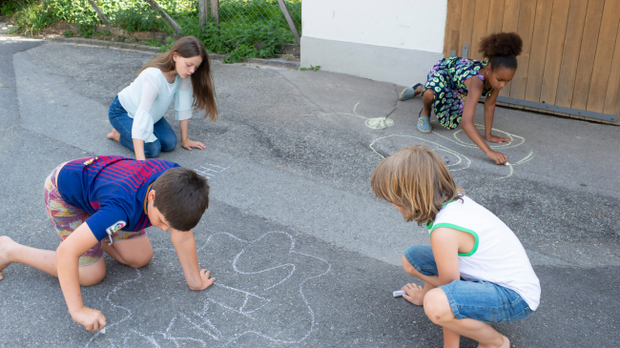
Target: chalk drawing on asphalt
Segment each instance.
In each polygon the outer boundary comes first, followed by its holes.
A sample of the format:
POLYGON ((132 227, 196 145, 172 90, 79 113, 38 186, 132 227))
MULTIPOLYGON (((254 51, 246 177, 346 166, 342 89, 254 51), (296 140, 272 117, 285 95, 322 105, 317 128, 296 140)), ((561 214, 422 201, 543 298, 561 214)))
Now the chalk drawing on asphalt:
MULTIPOLYGON (((386 158, 377 150, 377 146, 381 141, 407 138, 415 140, 415 144, 424 144, 432 148, 434 151, 442 153, 447 166, 452 171, 458 171, 467 169, 472 165, 472 160, 462 153, 456 150, 458 147, 469 148, 477 148, 477 145, 471 142, 463 130, 460 129, 453 132, 451 137, 446 136, 436 131, 424 136, 416 136, 408 134, 392 134, 379 137, 372 141, 369 145, 370 149, 382 158, 386 158)), ((353 109, 353 113, 329 113, 320 115, 326 115, 353 116, 365 120, 365 125, 369 128, 377 130, 382 130, 394 125, 394 121, 386 117, 370 118, 364 116, 357 113, 357 107, 360 103, 358 102, 353 109)), ((493 127, 492 130, 495 134, 499 133, 511 140, 511 143, 503 143, 499 144, 489 143, 489 147, 495 151, 504 151, 508 149, 517 148, 525 143, 525 138, 493 127)), ((514 172, 514 166, 524 164, 534 158, 534 154, 531 150, 529 154, 515 162, 512 154, 510 158, 513 163, 506 166, 508 173, 499 177, 493 178, 496 180, 508 178, 512 176, 514 172)), ((477 129, 484 129, 484 125, 475 124, 477 129)), ((400 149, 396 148, 394 152, 400 149)))
POLYGON ((204 164, 199 167, 201 168, 195 169, 194 169, 197 173, 209 179, 213 178, 216 175, 225 171, 229 169, 231 167, 224 167, 218 166, 214 164, 208 163, 204 163, 204 164))
MULTIPOLYGON (((246 240, 225 232, 215 233, 197 250, 201 267, 207 266, 203 259, 208 256, 215 261, 218 257, 217 252, 225 246, 230 250, 228 260, 220 260, 219 265, 229 265, 228 273, 216 268, 209 268, 217 280, 211 287, 203 291, 188 291, 179 265, 176 280, 158 283, 161 287, 148 286, 141 281, 160 276, 152 272, 169 272, 168 270, 158 271, 160 265, 154 265, 142 270, 136 269, 135 276, 118 284, 106 297, 107 307, 101 309, 108 320, 105 333, 95 333, 85 347, 156 347, 189 345, 205 347, 225 347, 245 336, 251 335, 272 343, 289 344, 300 343, 309 337, 315 329, 316 321, 314 310, 303 288, 309 282, 330 272, 331 264, 322 258, 297 251, 294 238, 289 233, 274 231, 266 233, 254 240, 246 240), (138 299, 141 305, 137 309, 124 302, 126 298, 138 299), (173 302, 177 297, 169 297, 174 293, 184 298, 166 305, 166 298, 173 302), (285 313, 294 313, 287 318, 285 313)), ((154 261, 167 253, 175 253, 174 248, 154 248, 154 261)), ((172 262, 166 267, 175 267, 172 262)), ((174 262, 179 263, 175 255, 174 262)))
MULTIPOLYGON (((371 129, 376 130, 382 130, 390 127, 394 125, 394 121, 387 117, 376 117, 372 118, 361 115, 357 113, 357 106, 361 103, 357 102, 353 109, 353 113, 321 113, 318 115, 327 116, 332 116, 334 115, 343 116, 341 115, 354 117, 365 120, 364 121, 365 126, 371 129)), ((310 115, 315 115, 314 113, 310 115)))

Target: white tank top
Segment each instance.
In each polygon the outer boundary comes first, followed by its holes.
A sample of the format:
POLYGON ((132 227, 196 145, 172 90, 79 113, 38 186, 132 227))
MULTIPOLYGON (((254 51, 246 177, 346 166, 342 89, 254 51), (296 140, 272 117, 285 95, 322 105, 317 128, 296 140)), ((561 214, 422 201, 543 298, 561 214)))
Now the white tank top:
POLYGON ((518 238, 497 216, 467 197, 463 196, 463 202, 457 199, 445 205, 437 215, 434 222, 427 225, 430 234, 435 228, 446 227, 472 234, 475 239, 475 245, 471 252, 464 254, 459 253, 459 264, 461 277, 470 281, 484 280, 514 290, 526 301, 532 310, 536 310, 540 301, 540 283, 534 272, 524 249, 518 238))

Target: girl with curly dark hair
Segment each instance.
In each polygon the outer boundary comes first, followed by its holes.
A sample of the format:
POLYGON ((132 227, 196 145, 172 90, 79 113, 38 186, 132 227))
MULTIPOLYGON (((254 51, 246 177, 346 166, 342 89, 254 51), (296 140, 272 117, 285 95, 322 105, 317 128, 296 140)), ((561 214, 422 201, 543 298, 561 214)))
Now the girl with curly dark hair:
POLYGON ((481 61, 457 57, 451 57, 440 60, 428 73, 427 82, 423 85, 419 83, 402 91, 399 100, 406 100, 422 94, 423 107, 420 112, 417 127, 423 133, 431 133, 430 114, 432 108, 440 124, 447 129, 455 129, 460 123, 467 135, 485 154, 497 164, 505 164, 509 158, 505 155, 492 150, 484 140, 495 143, 510 142, 509 138, 492 135, 491 132, 497 96, 502 88, 511 81, 517 68, 517 61, 516 56, 520 54, 522 49, 522 41, 517 33, 494 33, 482 39, 480 45, 480 51, 489 60, 481 61), (480 135, 473 122, 473 118, 477 104, 481 97, 486 97, 484 109, 485 139, 480 135))

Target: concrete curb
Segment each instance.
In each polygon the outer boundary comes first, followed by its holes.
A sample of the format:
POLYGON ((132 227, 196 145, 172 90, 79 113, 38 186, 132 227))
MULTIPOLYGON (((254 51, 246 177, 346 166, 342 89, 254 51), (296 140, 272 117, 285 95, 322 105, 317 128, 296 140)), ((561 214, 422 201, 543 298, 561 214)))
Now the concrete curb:
MULTIPOLYGON (((51 42, 85 46, 93 46, 117 49, 124 49, 156 53, 161 53, 161 49, 159 47, 155 47, 131 43, 108 41, 94 39, 78 38, 67 38, 60 36, 49 36, 44 39, 51 42)), ((271 66, 297 70, 300 68, 300 61, 290 61, 276 58, 276 59, 250 58, 238 63, 246 63, 271 66)), ((210 60, 222 60, 229 55, 209 53, 210 60)))

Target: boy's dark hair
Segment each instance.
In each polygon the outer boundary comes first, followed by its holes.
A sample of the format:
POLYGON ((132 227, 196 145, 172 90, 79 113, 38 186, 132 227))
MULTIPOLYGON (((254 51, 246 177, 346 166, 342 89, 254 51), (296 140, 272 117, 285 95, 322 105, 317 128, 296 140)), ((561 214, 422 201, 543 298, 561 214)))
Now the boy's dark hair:
POLYGON ((487 57, 493 71, 495 71, 502 67, 510 69, 517 69, 517 61, 516 57, 522 52, 522 40, 518 34, 513 32, 509 33, 500 33, 492 34, 483 38, 480 43, 480 47, 479 51, 486 57, 487 57))
POLYGON ((164 217, 173 229, 181 231, 189 231, 197 225, 208 206, 209 200, 209 187, 207 179, 188 168, 177 167, 169 169, 156 179, 151 190, 155 190, 155 195, 154 205, 164 217))

